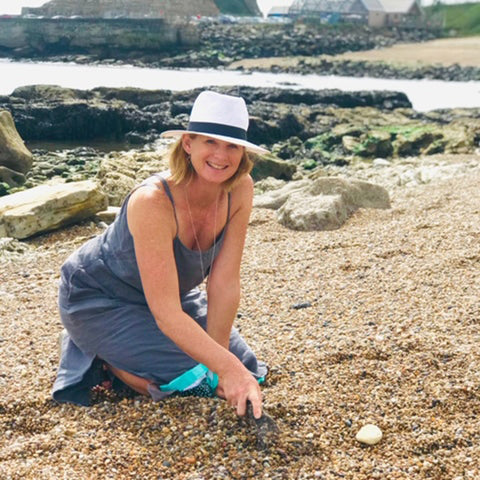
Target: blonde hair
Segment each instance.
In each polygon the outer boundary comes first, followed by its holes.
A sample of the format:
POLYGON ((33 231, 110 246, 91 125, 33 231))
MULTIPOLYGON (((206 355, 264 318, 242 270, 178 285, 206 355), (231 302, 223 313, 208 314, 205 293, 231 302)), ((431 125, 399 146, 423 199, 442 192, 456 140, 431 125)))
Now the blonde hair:
MULTIPOLYGON (((182 143, 182 138, 180 137, 172 146, 170 150, 169 162, 171 177, 174 183, 174 184, 187 183, 193 179, 196 173, 190 161, 190 157, 184 149, 182 143)), ((224 182, 223 186, 226 192, 231 191, 237 183, 241 177, 250 173, 254 164, 245 148, 238 168, 234 175, 224 182)), ((188 134, 191 138, 195 138, 196 134, 188 134)))

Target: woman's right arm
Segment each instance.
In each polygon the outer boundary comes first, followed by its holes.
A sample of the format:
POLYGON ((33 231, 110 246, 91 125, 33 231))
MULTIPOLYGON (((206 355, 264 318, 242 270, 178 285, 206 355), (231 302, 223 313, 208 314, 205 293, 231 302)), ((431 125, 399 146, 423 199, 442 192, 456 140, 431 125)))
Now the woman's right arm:
POLYGON ((220 345, 205 332, 202 327, 182 310, 177 273, 173 249, 173 239, 176 233, 176 225, 171 204, 163 189, 141 188, 133 193, 129 200, 127 213, 128 225, 134 240, 136 258, 144 291, 148 305, 160 329, 184 352, 216 373, 222 378, 227 379, 237 385, 229 394, 228 402, 236 407, 240 414, 244 413, 247 400, 251 400, 256 418, 261 415, 261 395, 255 380, 236 356, 220 345))

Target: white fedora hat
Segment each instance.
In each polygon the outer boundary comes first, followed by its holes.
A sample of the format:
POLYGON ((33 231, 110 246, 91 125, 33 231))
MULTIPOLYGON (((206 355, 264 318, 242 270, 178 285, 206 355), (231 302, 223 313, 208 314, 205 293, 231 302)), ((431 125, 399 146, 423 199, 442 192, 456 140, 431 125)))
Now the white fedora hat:
POLYGON ((162 133, 161 137, 176 137, 187 133, 204 135, 243 146, 249 151, 260 154, 270 153, 267 149, 261 147, 247 141, 247 133, 249 122, 249 118, 247 108, 243 98, 218 93, 210 91, 204 91, 198 95, 194 103, 190 116, 188 126, 186 130, 169 130, 162 133))

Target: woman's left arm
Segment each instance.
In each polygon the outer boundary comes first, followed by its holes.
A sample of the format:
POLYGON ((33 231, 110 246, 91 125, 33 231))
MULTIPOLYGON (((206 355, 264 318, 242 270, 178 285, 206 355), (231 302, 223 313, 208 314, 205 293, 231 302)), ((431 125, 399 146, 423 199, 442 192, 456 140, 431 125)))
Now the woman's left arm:
POLYGON ((250 176, 245 176, 231 193, 231 206, 230 220, 226 232, 223 245, 221 250, 212 266, 208 281, 208 299, 207 332, 217 343, 228 349, 231 329, 236 315, 240 300, 240 269, 247 228, 252 207, 253 195, 253 182, 250 176))

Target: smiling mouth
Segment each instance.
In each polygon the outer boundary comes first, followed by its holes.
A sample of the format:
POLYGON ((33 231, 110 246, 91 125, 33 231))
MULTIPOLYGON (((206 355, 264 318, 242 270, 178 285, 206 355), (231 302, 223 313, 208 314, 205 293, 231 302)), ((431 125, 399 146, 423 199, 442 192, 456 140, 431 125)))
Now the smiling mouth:
POLYGON ((207 165, 216 170, 223 170, 227 168, 229 166, 225 165, 219 165, 211 162, 207 162, 207 165))

